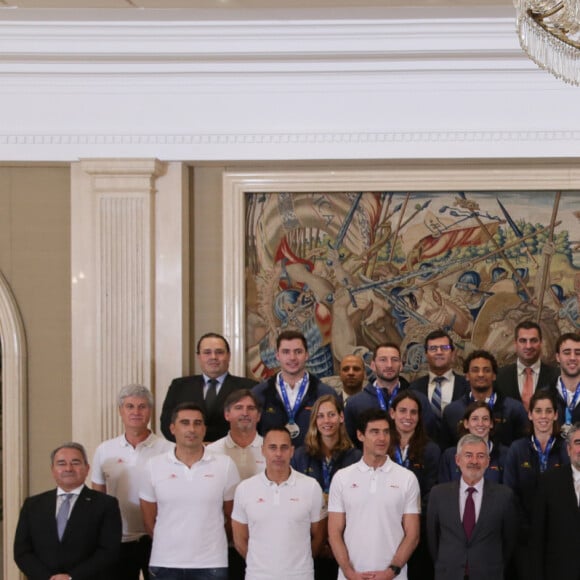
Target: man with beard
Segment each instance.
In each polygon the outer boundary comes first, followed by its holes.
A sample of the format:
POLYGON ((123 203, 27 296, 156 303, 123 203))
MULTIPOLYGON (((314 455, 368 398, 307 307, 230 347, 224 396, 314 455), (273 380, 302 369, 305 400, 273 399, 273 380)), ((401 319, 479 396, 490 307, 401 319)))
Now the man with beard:
POLYGON ((461 438, 457 447, 456 462, 461 472, 461 480, 437 485, 431 490, 427 512, 427 532, 431 554, 435 565, 435 580, 483 580, 504 578, 504 573, 517 538, 517 518, 512 491, 505 486, 484 480, 484 474, 489 462, 489 451, 487 443, 480 437, 469 434, 461 438))
POLYGON ((495 391, 493 385, 497 371, 497 361, 492 354, 484 350, 475 350, 467 357, 464 363, 464 371, 471 390, 459 399, 449 404, 443 413, 441 442, 445 447, 453 446, 457 439, 457 428, 464 416, 467 406, 474 401, 485 401, 490 408, 494 424, 493 429, 496 442, 508 446, 516 439, 525 435, 528 427, 528 418, 522 403, 495 391))
POLYGON ((572 424, 580 421, 580 380, 580 334, 572 333, 566 333, 561 335, 556 343, 556 358, 560 366, 560 376, 555 387, 558 410, 558 418, 561 424, 561 430, 565 433, 571 428, 572 424))
MULTIPOLYGON (((408 388, 408 383, 404 378, 399 376, 403 366, 400 350, 396 344, 387 342, 376 346, 371 364, 371 368, 376 377, 375 381, 367 384, 361 392, 348 398, 344 411, 345 425, 350 438, 360 448, 361 444, 357 436, 357 423, 359 415, 364 411, 371 408, 378 408, 384 411, 389 411, 391 403, 400 391, 408 388)), ((423 418, 427 430, 430 434, 435 426, 435 418, 424 395, 418 395, 422 398, 423 418)))
POLYGON ((555 385, 558 375, 558 368, 542 363, 540 359, 542 348, 542 334, 541 327, 535 322, 527 320, 519 323, 515 329, 515 349, 517 357, 516 363, 509 364, 499 369, 497 380, 497 390, 505 396, 513 398, 522 402, 527 411, 531 397, 537 388, 549 388, 555 385))
POLYGON ((342 385, 342 389, 341 393, 343 404, 345 404, 348 398, 358 393, 363 389, 365 377, 365 365, 361 356, 352 354, 344 356, 340 364, 339 374, 342 385))

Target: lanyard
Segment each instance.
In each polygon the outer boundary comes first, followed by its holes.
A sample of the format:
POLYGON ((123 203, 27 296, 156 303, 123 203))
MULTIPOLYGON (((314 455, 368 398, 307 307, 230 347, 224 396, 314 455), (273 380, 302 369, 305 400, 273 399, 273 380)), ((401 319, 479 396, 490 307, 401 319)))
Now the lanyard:
MULTIPOLYGON (((488 404, 489 409, 493 411, 497 396, 497 392, 493 392, 489 399, 488 404)), ((469 396, 471 402, 475 402, 475 398, 474 398, 472 393, 470 393, 469 396)))
POLYGON ((540 472, 543 473, 545 472, 548 466, 548 457, 551 450, 555 442, 555 437, 551 436, 547 443, 546 448, 544 452, 542 452, 540 443, 539 442, 535 435, 532 435, 532 442, 535 449, 538 455, 540 463, 540 472))
POLYGON ((408 469, 409 469, 410 465, 410 460, 408 454, 408 445, 402 452, 400 446, 396 446, 395 451, 395 459, 398 464, 408 469))
POLYGON ((572 413, 577 405, 580 394, 580 383, 578 383, 571 402, 568 405, 567 400, 568 402, 567 390, 562 381, 561 376, 559 380, 563 399, 566 406, 565 415, 565 424, 569 426, 572 422, 572 413))
POLYGON ((330 459, 322 458, 322 469, 323 483, 324 485, 323 492, 328 494, 331 480, 331 475, 334 464, 332 458, 330 459))
POLYGON ((283 400, 286 411, 290 424, 294 424, 295 422, 294 418, 299 408, 304 396, 308 382, 308 373, 305 373, 300 385, 295 403, 293 407, 291 407, 285 384, 281 374, 279 376, 279 382, 283 400))
POLYGON ((390 394, 388 405, 387 405, 382 389, 375 384, 374 386, 381 410, 386 411, 390 408, 394 399, 398 394, 400 387, 399 382, 393 390, 391 396, 390 394))

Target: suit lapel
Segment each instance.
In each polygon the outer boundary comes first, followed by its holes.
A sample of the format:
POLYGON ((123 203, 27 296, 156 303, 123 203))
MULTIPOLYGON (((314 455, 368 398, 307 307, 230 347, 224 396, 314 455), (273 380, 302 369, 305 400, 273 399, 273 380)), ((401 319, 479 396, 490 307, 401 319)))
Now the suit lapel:
POLYGON ((494 493, 493 486, 486 482, 484 482, 483 489, 483 493, 479 516, 477 519, 475 527, 471 536, 471 541, 473 541, 480 529, 484 529, 486 525, 486 522, 490 514, 493 510, 493 497, 494 493))

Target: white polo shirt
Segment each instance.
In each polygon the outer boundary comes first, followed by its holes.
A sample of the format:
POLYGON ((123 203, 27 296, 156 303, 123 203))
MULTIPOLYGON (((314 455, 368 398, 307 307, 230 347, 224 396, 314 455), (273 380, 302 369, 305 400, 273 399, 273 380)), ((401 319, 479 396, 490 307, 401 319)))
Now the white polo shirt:
POLYGON ((311 523, 318 522, 326 517, 321 489, 317 481, 292 469, 288 480, 279 485, 267 479, 265 473, 261 473, 241 482, 236 491, 232 519, 243 524, 247 524, 249 529, 249 541, 247 559, 246 580, 270 580, 277 578, 300 580, 313 580, 314 574, 311 547, 311 523))
POLYGON ((122 517, 123 531, 122 542, 136 541, 142 536, 146 534, 139 503, 139 490, 142 471, 147 461, 152 457, 168 451, 173 448, 174 444, 151 433, 147 439, 138 444, 135 448, 127 442, 125 435, 105 441, 98 446, 93 459, 91 477, 93 483, 106 486, 107 493, 117 498, 119 502, 122 517))
POLYGON ((215 453, 229 456, 235 463, 242 481, 265 470, 265 460, 262 454, 262 448, 263 438, 257 433, 251 444, 246 447, 241 447, 236 444, 229 433, 224 437, 209 444, 206 448, 215 453))
MULTIPOLYGON (((377 469, 371 468, 362 460, 337 472, 331 482, 328 511, 346 514, 346 526, 344 532, 344 539, 352 565, 356 571, 385 570, 389 565, 404 536, 402 518, 404 514, 420 514, 420 490, 416 475, 387 458, 385 464, 377 469)), ((397 578, 403 580, 407 578, 406 565, 397 578)), ((338 579, 344 579, 343 572, 339 570, 338 579)))
POLYGON ((233 461, 227 456, 213 454, 205 448, 203 457, 190 468, 175 457, 174 450, 152 458, 147 463, 139 497, 145 501, 158 503, 150 566, 187 569, 206 568, 224 568, 228 566, 227 551, 227 540, 224 525, 223 502, 233 500, 235 488, 239 481, 239 476, 233 461))

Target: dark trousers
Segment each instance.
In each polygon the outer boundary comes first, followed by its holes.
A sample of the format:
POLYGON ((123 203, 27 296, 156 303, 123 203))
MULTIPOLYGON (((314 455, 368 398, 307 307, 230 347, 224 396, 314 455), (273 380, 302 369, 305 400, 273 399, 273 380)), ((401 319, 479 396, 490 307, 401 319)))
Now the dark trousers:
POLYGON ((228 550, 228 580, 245 580, 245 575, 246 565, 245 561, 235 548, 230 546, 228 550))
POLYGON ((142 571, 144 580, 149 580, 150 576, 148 570, 151 551, 152 541, 148 535, 144 535, 138 540, 130 542, 125 542, 121 544, 120 558, 116 567, 116 576, 117 580, 139 580, 142 571))

